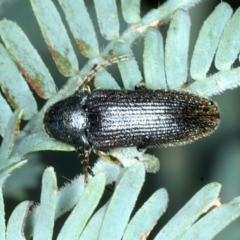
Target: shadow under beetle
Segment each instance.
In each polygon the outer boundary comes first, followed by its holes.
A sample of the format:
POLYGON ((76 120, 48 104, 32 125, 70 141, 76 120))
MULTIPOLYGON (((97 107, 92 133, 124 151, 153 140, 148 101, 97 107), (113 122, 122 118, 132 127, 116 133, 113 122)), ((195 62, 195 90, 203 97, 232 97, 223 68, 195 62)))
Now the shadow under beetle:
POLYGON ((210 135, 218 126, 220 121, 219 107, 211 99, 199 96, 188 92, 171 90, 150 90, 141 85, 137 86, 135 90, 113 90, 95 89, 91 91, 87 84, 94 78, 95 74, 110 65, 117 62, 130 59, 133 55, 124 55, 112 59, 102 64, 95 67, 83 80, 77 91, 71 96, 63 100, 56 103, 46 111, 44 119, 44 127, 49 136, 60 141, 74 146, 79 156, 83 157, 83 166, 86 182, 88 172, 92 173, 89 167, 89 155, 91 151, 105 158, 118 162, 119 161, 99 150, 105 150, 117 147, 126 147, 135 146, 139 149, 151 147, 164 147, 181 145, 192 142, 202 137, 210 135))

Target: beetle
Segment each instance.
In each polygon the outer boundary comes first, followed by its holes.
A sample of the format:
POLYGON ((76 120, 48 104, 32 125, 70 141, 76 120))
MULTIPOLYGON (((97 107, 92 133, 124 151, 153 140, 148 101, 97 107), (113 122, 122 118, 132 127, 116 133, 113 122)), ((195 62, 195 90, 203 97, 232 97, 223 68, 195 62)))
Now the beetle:
POLYGON ((79 88, 73 95, 54 104, 46 111, 43 122, 46 131, 49 136, 57 140, 74 146, 79 156, 84 158, 83 159, 85 177, 90 170, 89 165, 89 154, 92 151, 99 155, 117 162, 117 160, 101 151, 117 147, 123 147, 136 146, 139 150, 144 148, 155 147, 163 147, 183 145, 194 141, 202 137, 210 135, 218 126, 220 122, 220 113, 217 104, 209 98, 204 97, 184 91, 168 90, 154 90, 148 89, 142 85, 136 86, 135 90, 115 90, 95 89, 91 91, 88 84, 94 77, 97 72, 110 65, 117 62, 130 59, 131 55, 123 55, 96 66, 89 75, 84 78, 79 88))

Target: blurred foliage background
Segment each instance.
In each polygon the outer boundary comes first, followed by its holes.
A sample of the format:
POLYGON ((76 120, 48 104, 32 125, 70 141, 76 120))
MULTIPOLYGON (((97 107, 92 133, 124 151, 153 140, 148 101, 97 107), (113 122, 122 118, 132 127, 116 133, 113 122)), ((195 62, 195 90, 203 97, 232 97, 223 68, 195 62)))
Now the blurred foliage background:
MULTIPOLYGON (((147 179, 140 197, 138 204, 142 204, 155 190, 163 187, 167 189, 170 200, 168 209, 157 225, 157 229, 164 225, 184 204, 192 195, 209 182, 218 182, 222 184, 223 188, 220 196, 223 203, 227 202, 240 194, 240 109, 239 105, 240 99, 240 88, 229 90, 213 98, 218 104, 221 110, 221 123, 219 129, 211 136, 200 140, 189 145, 171 148, 150 150, 148 152, 153 154, 159 158, 161 167, 159 172, 155 174, 147 174, 147 179)), ((5 185, 5 196, 6 212, 7 218, 19 201, 27 199, 37 201, 39 201, 40 192, 41 176, 43 169, 47 166, 53 166, 57 174, 58 178, 59 187, 73 178, 81 172, 81 166, 75 152, 40 152, 29 155, 29 164, 21 169, 14 172, 5 185), (23 190, 13 183, 17 177, 19 182, 28 182, 28 188, 23 190), (18 194, 11 195, 12 190, 16 192, 20 189, 22 190, 18 194)), ((20 26, 35 47, 54 78, 59 88, 68 80, 59 73, 42 37, 40 30, 28 0, 10 0, 3 1, 0 7, 0 20, 5 18, 15 22, 20 26)), ((192 25, 190 36, 190 49, 189 54, 191 57, 193 49, 199 30, 207 16, 212 12, 214 8, 220 1, 213 0, 200 3, 190 10, 192 25)), ((226 239, 231 240, 240 239, 240 219, 233 223, 216 238, 217 240, 226 239)), ((95 25, 101 47, 106 46, 106 41, 100 36, 95 14, 95 10, 92 1, 85 1, 90 15, 95 25)), ((142 64, 143 42, 138 40, 133 46, 133 51, 141 69, 142 69, 142 64)), ((142 16, 151 9, 157 7, 160 3, 155 0, 142 0, 141 6, 142 16)), ((73 39, 72 43, 78 56, 80 68, 86 63, 87 59, 81 55, 73 39)), ((114 78, 119 79, 120 76, 115 65, 109 69, 114 78)), ((240 6, 239 0, 227 1, 234 9, 240 6)), ((127 26, 122 17, 119 8, 120 19, 122 20, 121 27, 122 32, 127 26)), ((62 17, 64 23, 65 21, 64 16, 57 0, 54 1, 62 17)), ((39 110, 45 102, 37 96, 35 96, 38 101, 39 110)), ((160 30, 164 34, 167 30, 168 26, 163 26, 160 30)), ((210 74, 216 72, 216 68, 212 67, 210 74)), ((112 194, 107 192, 106 197, 112 194)))

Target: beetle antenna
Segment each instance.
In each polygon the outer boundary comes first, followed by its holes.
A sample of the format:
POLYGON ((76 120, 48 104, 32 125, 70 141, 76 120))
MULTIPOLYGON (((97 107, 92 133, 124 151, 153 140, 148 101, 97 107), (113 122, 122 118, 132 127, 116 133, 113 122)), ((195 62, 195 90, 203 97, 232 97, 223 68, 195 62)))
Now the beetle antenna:
POLYGON ((118 56, 111 59, 107 60, 101 64, 94 66, 93 68, 88 75, 84 77, 78 89, 79 90, 84 86, 90 82, 98 72, 114 64, 119 62, 128 60, 132 58, 133 56, 133 54, 125 54, 127 55, 118 56))

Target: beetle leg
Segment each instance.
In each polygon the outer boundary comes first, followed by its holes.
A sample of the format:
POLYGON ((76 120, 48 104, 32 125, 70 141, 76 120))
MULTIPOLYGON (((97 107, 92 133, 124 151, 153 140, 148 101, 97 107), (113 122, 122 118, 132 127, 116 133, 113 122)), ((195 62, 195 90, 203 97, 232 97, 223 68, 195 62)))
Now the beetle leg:
POLYGON ((78 152, 78 156, 81 160, 82 158, 81 163, 83 166, 83 171, 85 180, 85 184, 89 183, 88 182, 88 175, 94 176, 94 174, 90 166, 89 165, 89 160, 90 150, 85 150, 81 148, 76 148, 77 154, 78 152))
POLYGON ((115 157, 104 152, 94 149, 93 148, 93 152, 100 157, 102 157, 104 159, 114 163, 118 165, 118 166, 122 168, 124 167, 120 161, 115 157))
POLYGON ((147 148, 146 146, 140 145, 138 147, 137 145, 137 150, 140 152, 145 152, 147 148))
POLYGON ((138 91, 140 90, 141 91, 149 89, 146 87, 144 82, 141 82, 136 85, 135 86, 135 90, 138 91))

